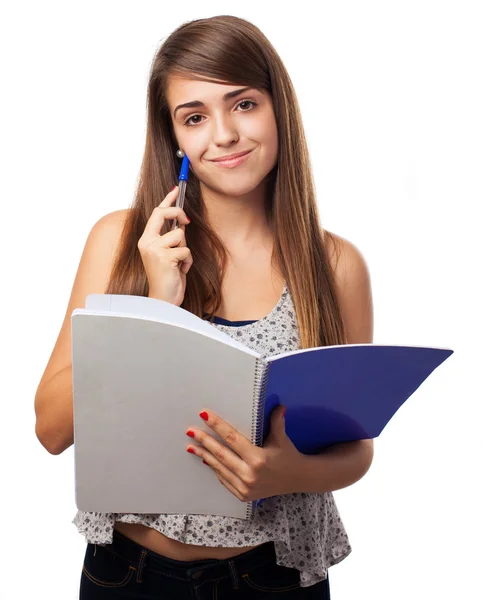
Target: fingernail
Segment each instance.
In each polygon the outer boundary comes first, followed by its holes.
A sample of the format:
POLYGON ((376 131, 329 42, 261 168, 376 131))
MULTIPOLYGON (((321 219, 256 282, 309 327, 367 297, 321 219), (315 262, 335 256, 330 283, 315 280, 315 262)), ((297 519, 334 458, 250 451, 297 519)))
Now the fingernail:
POLYGON ((187 216, 186 216, 188 223, 191 221, 189 217, 187 216))
POLYGON ((203 411, 205 412, 201 412, 199 416, 204 420, 207 421, 209 417, 207 412, 203 411))
POLYGON ((203 464, 210 466, 209 465, 205 460, 204 461, 203 459, 203 464))
POLYGON ((178 186, 175 185, 172 189, 171 192, 175 190, 178 186))
POLYGON ((190 448, 187 449, 187 452, 194 454, 195 454, 195 453, 194 449, 190 447, 190 448))
POLYGON ((281 409, 281 418, 284 418, 286 413, 286 407, 283 407, 282 411, 281 409))
POLYGON ((190 430, 189 429, 186 433, 186 435, 192 438, 196 437, 195 436, 194 432, 190 430))

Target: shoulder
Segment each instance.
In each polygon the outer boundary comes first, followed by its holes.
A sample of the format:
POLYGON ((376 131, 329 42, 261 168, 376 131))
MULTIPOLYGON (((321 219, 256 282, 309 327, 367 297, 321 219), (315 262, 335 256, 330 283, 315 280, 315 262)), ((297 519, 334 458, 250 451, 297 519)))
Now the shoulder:
POLYGON ((117 233, 122 229, 127 218, 129 213, 129 209, 121 209, 106 214, 104 215, 96 221, 92 229, 101 232, 108 235, 112 234, 117 233))
POLYGON ((90 280, 91 274, 94 273, 102 274, 103 281, 109 274, 116 256, 121 238, 124 226, 129 210, 122 209, 105 214, 96 221, 89 231, 79 265, 77 278, 90 280))
POLYGON ((368 264, 359 248, 349 240, 326 230, 323 233, 326 250, 334 275, 337 296, 347 333, 347 343, 351 344, 358 343, 373 343, 373 305, 371 281, 368 264))
POLYGON ((117 248, 125 223, 129 213, 129 209, 121 209, 105 214, 95 222, 90 231, 87 244, 95 243, 96 245, 101 242, 104 247, 108 247, 113 251, 117 248))
POLYGON ((367 285, 370 279, 370 275, 368 265, 360 249, 354 244, 348 240, 332 232, 324 230, 324 241, 328 256, 337 284, 343 288, 352 287, 356 284, 363 285, 367 285))

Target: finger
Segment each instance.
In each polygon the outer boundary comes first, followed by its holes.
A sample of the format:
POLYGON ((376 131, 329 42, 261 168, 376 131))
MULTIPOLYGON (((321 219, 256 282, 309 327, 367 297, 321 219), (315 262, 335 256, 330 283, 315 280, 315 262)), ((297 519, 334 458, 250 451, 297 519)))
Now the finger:
POLYGON ((174 248, 169 250, 169 254, 176 263, 176 267, 177 266, 181 265, 180 269, 183 274, 187 273, 193 264, 193 260, 191 252, 188 248, 184 247, 182 248, 174 248))
POLYGON ((241 477, 246 474, 247 466, 245 462, 234 452, 229 448, 225 446, 217 440, 211 435, 203 431, 197 429, 191 428, 187 434, 200 444, 201 451, 204 449, 210 453, 219 463, 238 476, 241 477))
POLYGON ((218 478, 224 485, 228 484, 230 486, 229 490, 240 498, 241 490, 248 491, 242 480, 233 472, 223 464, 212 454, 202 447, 192 445, 187 448, 187 451, 191 452, 199 457, 214 471, 218 478))
POLYGON ((200 417, 206 422, 209 427, 215 431, 226 444, 231 449, 242 458, 245 462, 249 463, 249 459, 257 457, 258 448, 247 438, 228 423, 212 412, 204 410, 200 413, 200 417))
POLYGON ((189 223, 189 221, 183 209, 179 207, 164 207, 158 206, 153 211, 146 224, 143 235, 148 236, 150 239, 155 236, 160 235, 160 232, 166 220, 171 220, 177 218, 185 225, 189 223))
POLYGON ((186 247, 186 241, 185 232, 181 228, 174 230, 170 231, 161 236, 158 243, 161 247, 167 249, 169 248, 186 247))
POLYGON ((193 264, 193 260, 191 252, 188 248, 187 258, 181 258, 181 263, 180 270, 183 275, 186 275, 190 269, 193 264))
POLYGON ((161 207, 168 207, 174 205, 178 197, 179 193, 179 186, 175 186, 175 188, 169 192, 159 205, 161 207))
POLYGON ((246 501, 240 493, 234 486, 230 484, 230 482, 223 477, 217 475, 219 481, 236 497, 241 501, 246 501))

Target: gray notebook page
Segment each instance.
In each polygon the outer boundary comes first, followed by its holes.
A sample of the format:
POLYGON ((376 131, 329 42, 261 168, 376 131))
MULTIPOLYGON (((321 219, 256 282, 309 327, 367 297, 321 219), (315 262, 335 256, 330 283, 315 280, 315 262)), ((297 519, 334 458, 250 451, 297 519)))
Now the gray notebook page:
POLYGON ((247 506, 222 486, 213 471, 203 464, 200 458, 187 452, 185 447, 194 441, 184 433, 191 426, 199 427, 210 433, 214 433, 198 416, 203 408, 209 408, 229 422, 250 439, 256 382, 257 357, 204 335, 161 322, 111 314, 91 314, 74 311, 72 318, 72 337, 76 503, 80 510, 102 512, 208 514, 247 518, 247 506))

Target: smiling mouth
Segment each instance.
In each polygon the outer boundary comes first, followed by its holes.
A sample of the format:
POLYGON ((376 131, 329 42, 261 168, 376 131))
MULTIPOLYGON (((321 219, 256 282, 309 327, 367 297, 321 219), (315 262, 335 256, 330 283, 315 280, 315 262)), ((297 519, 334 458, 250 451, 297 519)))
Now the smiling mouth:
POLYGON ((252 150, 237 158, 220 161, 210 161, 215 165, 220 167, 231 168, 235 167, 245 162, 249 157, 252 153, 254 151, 252 150))

